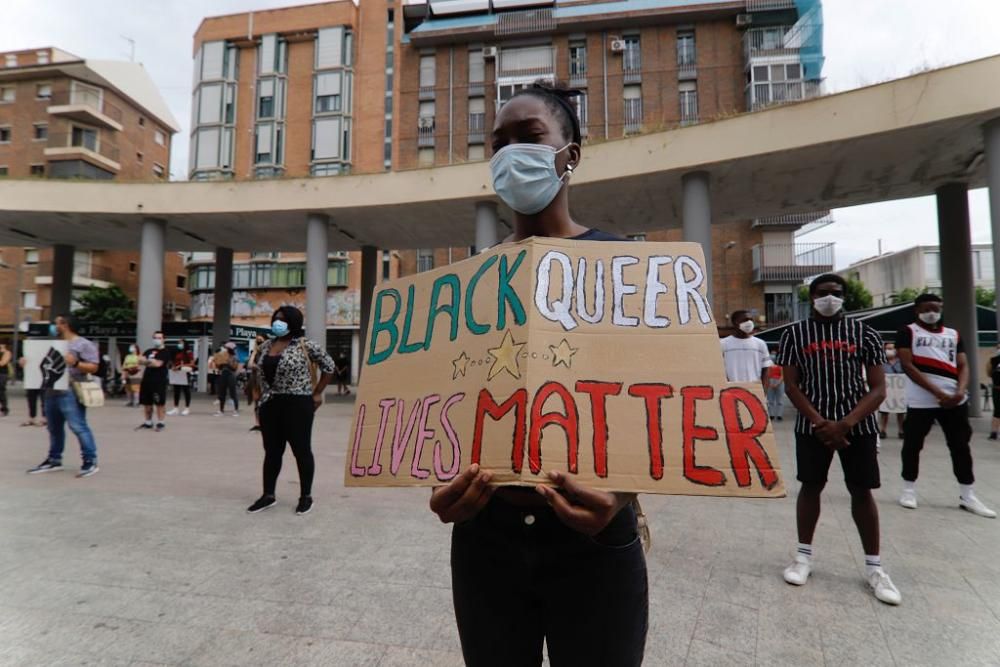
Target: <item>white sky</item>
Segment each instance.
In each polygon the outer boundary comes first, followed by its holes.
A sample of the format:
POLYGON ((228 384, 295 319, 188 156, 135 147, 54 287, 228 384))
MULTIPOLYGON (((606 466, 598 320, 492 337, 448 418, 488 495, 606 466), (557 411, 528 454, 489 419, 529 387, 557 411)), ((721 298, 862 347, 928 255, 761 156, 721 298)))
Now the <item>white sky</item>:
MULTIPOLYGON (((135 60, 144 64, 183 128, 173 142, 172 179, 186 179, 191 90, 192 36, 203 17, 295 4, 307 4, 302 0, 82 0, 4 0, 0 28, 0 51, 54 45, 84 58, 128 60, 131 51, 126 37, 135 40, 135 60)), ((915 70, 957 63, 1000 53, 1000 0, 824 0, 826 64, 824 74, 828 91, 840 91, 907 75, 915 70)), ((836 224, 803 237, 802 242, 837 241, 837 267, 876 253, 879 237, 885 249, 897 250, 917 244, 937 244, 936 215, 933 197, 835 210, 836 224)), ((990 241, 988 205, 985 189, 970 193, 974 242, 990 241)))

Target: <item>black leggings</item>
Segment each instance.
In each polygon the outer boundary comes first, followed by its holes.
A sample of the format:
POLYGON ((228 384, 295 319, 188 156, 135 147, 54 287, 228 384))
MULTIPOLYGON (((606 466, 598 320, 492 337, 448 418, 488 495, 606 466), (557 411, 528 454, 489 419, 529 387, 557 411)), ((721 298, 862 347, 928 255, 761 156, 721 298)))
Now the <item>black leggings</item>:
POLYGON ((8 376, 8 373, 0 373, 0 411, 4 414, 8 414, 7 393, 6 388, 8 376))
MULTIPOLYGON (((38 411, 39 398, 41 397, 41 389, 29 389, 27 392, 27 399, 29 410, 29 415, 30 419, 34 419, 37 417, 38 411)), ((45 417, 45 401, 41 400, 41 404, 42 416, 45 417)))
POLYGON ((286 395, 277 395, 272 397, 259 408, 259 418, 265 454, 263 469, 263 495, 274 496, 286 443, 290 446, 297 463, 299 475, 301 496, 310 496, 315 469, 314 458, 311 449, 311 432, 314 415, 314 406, 312 396, 286 395))
POLYGON ((173 396, 174 406, 178 407, 181 395, 183 394, 185 398, 185 407, 190 407, 191 399, 191 388, 189 384, 184 385, 173 385, 173 396))
POLYGON ((235 373, 228 369, 222 371, 217 378, 217 395, 220 406, 220 411, 224 412, 227 395, 233 400, 234 410, 238 411, 237 385, 235 373))

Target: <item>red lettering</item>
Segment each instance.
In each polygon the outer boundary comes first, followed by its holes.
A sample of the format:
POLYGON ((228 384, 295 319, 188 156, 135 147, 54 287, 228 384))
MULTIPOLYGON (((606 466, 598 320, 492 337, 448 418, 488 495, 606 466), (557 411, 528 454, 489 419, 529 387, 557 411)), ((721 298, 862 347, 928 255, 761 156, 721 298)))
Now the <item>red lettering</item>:
POLYGON ((589 394, 593 426, 593 446, 595 473, 600 478, 608 477, 607 458, 607 451, 608 431, 606 405, 607 396, 616 396, 620 394, 623 384, 618 382, 585 381, 580 379, 575 386, 576 391, 589 394))
POLYGON ((579 441, 578 414, 575 401, 569 391, 558 382, 550 381, 541 386, 535 396, 532 406, 531 425, 529 435, 529 466, 532 473, 537 474, 541 471, 541 455, 540 448, 542 431, 547 426, 553 424, 560 426, 566 434, 568 451, 567 458, 567 471, 574 474, 578 472, 578 445, 579 441), (541 413, 546 401, 551 395, 557 395, 562 401, 565 413, 555 412, 541 413))
POLYGON ((750 461, 756 467, 762 486, 766 489, 773 489, 778 484, 778 476, 765 450, 758 439, 766 431, 768 424, 768 415, 763 405, 755 395, 746 389, 738 387, 730 387, 720 391, 720 402, 732 468, 738 485, 743 488, 751 485, 750 461), (748 426, 743 425, 740 407, 741 404, 747 408, 752 418, 752 423, 748 426))
POLYGON ((720 470, 707 466, 698 466, 695 462, 695 441, 700 440, 714 441, 719 439, 717 430, 712 427, 708 427, 697 424, 697 401, 714 399, 714 388, 710 386, 689 386, 681 389, 682 408, 683 469, 685 478, 694 483, 709 486, 723 486, 725 482, 725 476, 720 470))
POLYGON ((489 390, 484 388, 480 391, 477 402, 472 450, 470 463, 480 463, 485 416, 488 414, 493 420, 498 421, 513 409, 515 422, 513 436, 512 459, 512 470, 516 473, 520 473, 523 465, 525 432, 526 431, 525 416, 527 401, 527 391, 523 388, 516 391, 504 402, 498 406, 489 390))
POLYGON ((664 465, 662 446, 662 399, 673 397, 673 388, 669 385, 658 383, 638 383, 630 386, 628 392, 630 396, 644 398, 647 420, 647 429, 650 460, 650 474, 653 480, 663 479, 664 465))

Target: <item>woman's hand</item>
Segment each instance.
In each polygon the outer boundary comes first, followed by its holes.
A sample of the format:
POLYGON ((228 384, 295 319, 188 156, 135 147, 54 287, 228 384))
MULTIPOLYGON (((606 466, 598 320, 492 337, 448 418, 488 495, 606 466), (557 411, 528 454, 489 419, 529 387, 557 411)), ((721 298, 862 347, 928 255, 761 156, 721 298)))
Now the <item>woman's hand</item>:
POLYGON ((537 492, 544 497, 561 521, 572 529, 589 536, 594 536, 602 531, 631 499, 633 494, 620 494, 604 491, 581 485, 569 476, 561 472, 553 471, 547 473, 551 481, 563 490, 564 494, 559 493, 554 488, 543 485, 536 486, 537 492))
POLYGON ((430 499, 430 508, 443 523, 459 523, 471 519, 485 506, 493 494, 494 488, 488 484, 493 475, 487 471, 480 471, 479 464, 473 464, 460 475, 454 478, 448 485, 435 488, 430 499))

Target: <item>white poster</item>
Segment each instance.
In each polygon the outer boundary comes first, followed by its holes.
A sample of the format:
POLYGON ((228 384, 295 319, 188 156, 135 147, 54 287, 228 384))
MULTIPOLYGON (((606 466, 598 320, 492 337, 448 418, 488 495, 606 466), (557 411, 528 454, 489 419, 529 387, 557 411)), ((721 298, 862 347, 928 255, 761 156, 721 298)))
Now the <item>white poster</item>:
POLYGON ((888 374, 885 376, 886 386, 886 398, 879 409, 880 412, 893 413, 905 413, 907 408, 905 392, 907 377, 903 374, 888 374))
POLYGON ((60 340, 26 340, 24 344, 24 355, 26 362, 24 369, 24 385, 26 389, 44 389, 69 390, 69 379, 64 356, 68 349, 66 341, 60 340))

